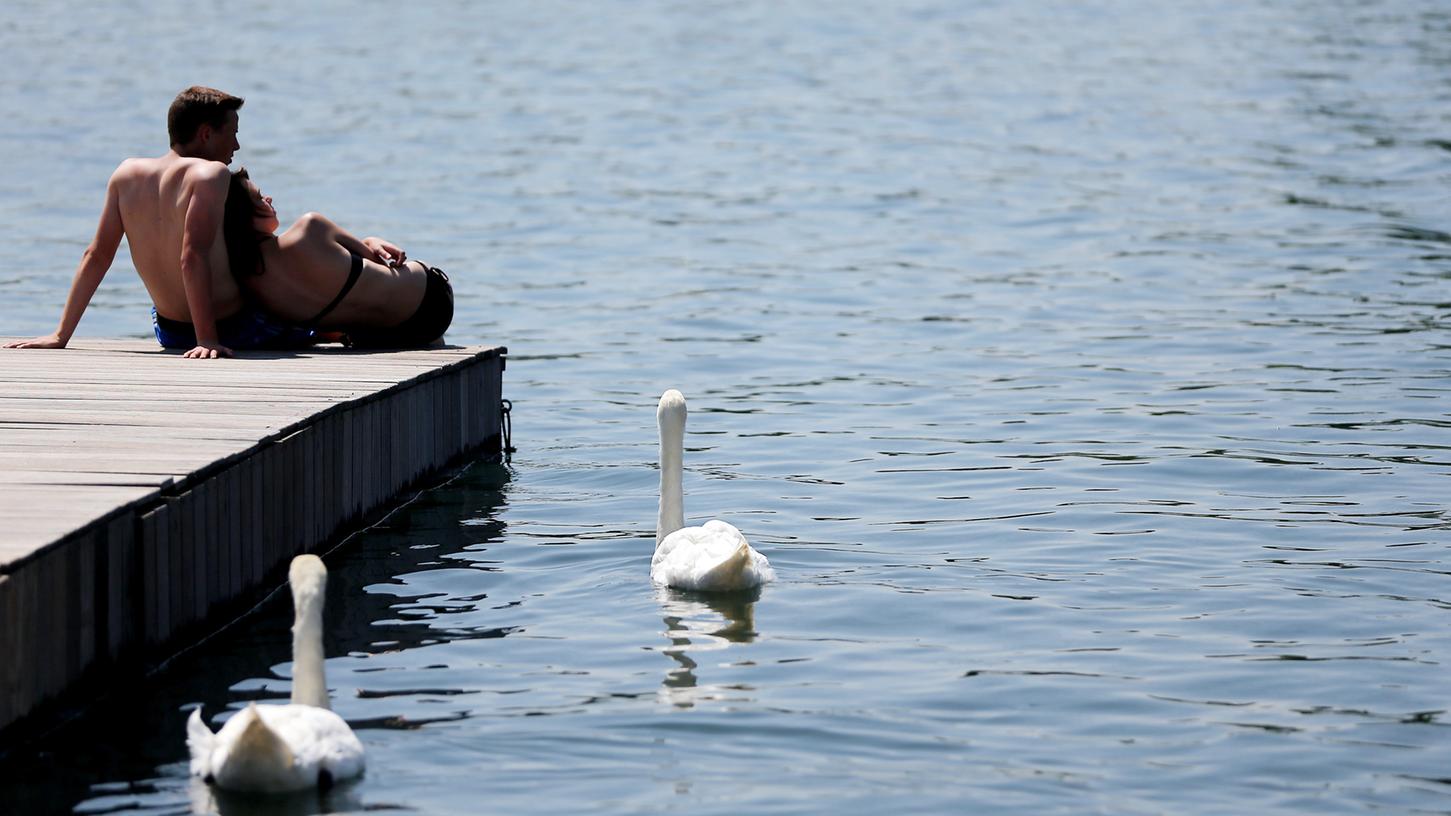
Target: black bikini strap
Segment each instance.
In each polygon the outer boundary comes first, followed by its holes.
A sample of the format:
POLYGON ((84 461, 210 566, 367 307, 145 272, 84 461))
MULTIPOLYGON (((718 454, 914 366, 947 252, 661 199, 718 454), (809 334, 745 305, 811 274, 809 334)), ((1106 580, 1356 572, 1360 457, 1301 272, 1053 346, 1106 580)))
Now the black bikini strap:
POLYGON ((306 327, 311 327, 316 325, 337 307, 354 286, 360 277, 363 269, 363 258, 355 252, 352 256, 352 264, 348 279, 335 298, 312 319, 302 325, 306 327))

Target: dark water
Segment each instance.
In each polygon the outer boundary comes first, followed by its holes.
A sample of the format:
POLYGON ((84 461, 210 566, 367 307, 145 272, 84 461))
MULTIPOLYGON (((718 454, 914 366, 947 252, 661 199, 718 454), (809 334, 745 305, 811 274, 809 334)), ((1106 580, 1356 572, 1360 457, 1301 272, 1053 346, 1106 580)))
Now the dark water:
MULTIPOLYGON (((312 208, 450 270, 461 293, 454 342, 508 344, 517 454, 507 467, 478 466, 330 556, 329 669, 336 708, 356 726, 368 752, 368 776, 324 801, 221 805, 223 813, 323 811, 689 813, 1402 813, 1451 811, 1450 657, 1451 567, 1451 7, 1434 0, 1216 3, 646 2, 316 6, 312 9, 167 6, 102 10, 25 2, 0 13, 5 70, 0 165, 0 323, 7 335, 49 331, 117 158, 162 151, 164 108, 178 88, 200 81, 246 95, 239 156, 289 219, 312 208), (654 401, 669 386, 690 398, 686 517, 735 522, 781 575, 756 597, 697 598, 657 590, 648 582, 656 493, 654 401)), ((167 813, 210 810, 206 792, 186 778, 182 720, 196 702, 214 714, 287 691, 289 608, 284 598, 156 677, 149 696, 88 717, 4 768, 0 810, 167 813)), ((83 336, 142 336, 145 296, 123 255, 80 328, 83 336)))

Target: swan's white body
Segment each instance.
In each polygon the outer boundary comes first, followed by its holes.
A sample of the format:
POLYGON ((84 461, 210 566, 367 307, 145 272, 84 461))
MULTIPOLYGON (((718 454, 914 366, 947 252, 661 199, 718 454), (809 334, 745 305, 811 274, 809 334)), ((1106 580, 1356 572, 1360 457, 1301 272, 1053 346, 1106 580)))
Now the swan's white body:
POLYGON ((657 412, 660 440, 660 498, 655 551, 651 565, 651 578, 656 583, 682 589, 702 591, 728 591, 752 588, 774 579, 775 575, 765 556, 755 551, 735 527, 723 521, 712 520, 699 527, 685 527, 683 507, 683 457, 686 405, 683 394, 671 388, 660 399, 657 412))
POLYGON ((323 663, 322 614, 327 572, 320 559, 309 554, 294 558, 289 573, 296 615, 293 630, 294 677, 291 703, 282 705, 250 705, 214 733, 203 723, 199 707, 192 712, 187 725, 187 743, 191 752, 191 772, 222 788, 235 791, 269 793, 304 790, 332 784, 361 774, 364 768, 363 747, 344 720, 329 709, 323 663))
POLYGON ((249 792, 276 793, 311 789, 358 775, 363 771, 363 748, 349 727, 334 711, 303 704, 263 705, 252 704, 226 722, 218 732, 212 733, 202 721, 199 708, 194 709, 187 726, 192 772, 224 789, 249 792))

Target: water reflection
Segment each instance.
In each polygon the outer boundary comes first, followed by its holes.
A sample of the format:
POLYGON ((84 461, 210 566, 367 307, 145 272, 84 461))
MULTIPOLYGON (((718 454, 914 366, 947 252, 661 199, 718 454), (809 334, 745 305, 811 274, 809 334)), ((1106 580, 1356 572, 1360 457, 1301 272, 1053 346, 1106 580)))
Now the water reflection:
MULTIPOLYGON (((188 791, 191 813, 224 816, 312 816, 316 814, 341 813, 365 810, 364 801, 357 795, 355 783, 348 783, 326 790, 307 791, 286 795, 240 794, 217 789, 193 777, 188 791)), ((393 809, 385 806, 367 805, 366 810, 393 809)))
POLYGON ((481 559, 478 554, 503 538, 506 528, 501 516, 506 506, 510 471, 500 464, 479 462, 443 487, 429 492, 405 512, 393 516, 335 554, 329 588, 328 623, 331 653, 371 654, 421 648, 450 640, 503 637, 513 631, 508 627, 482 626, 445 626, 444 620, 476 611, 489 597, 487 591, 466 595, 415 594, 408 590, 407 577, 435 570, 472 570, 480 573, 481 585, 488 573, 498 572, 497 562, 481 559))
POLYGON ((754 607, 760 596, 760 588, 730 593, 695 593, 657 587, 657 599, 664 612, 665 635, 672 644, 661 651, 678 665, 666 673, 660 692, 660 700, 681 708, 689 708, 700 702, 739 699, 740 693, 750 688, 737 684, 702 684, 697 676, 699 664, 692 654, 725 650, 733 643, 752 643, 759 633, 755 630, 754 607))

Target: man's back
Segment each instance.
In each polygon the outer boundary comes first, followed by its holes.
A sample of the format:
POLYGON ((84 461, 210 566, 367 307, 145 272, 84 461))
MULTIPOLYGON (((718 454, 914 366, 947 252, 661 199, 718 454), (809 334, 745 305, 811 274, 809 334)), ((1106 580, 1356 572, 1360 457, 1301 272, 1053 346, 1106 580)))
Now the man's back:
MULTIPOLYGON (((191 322, 181 263, 187 214, 198 184, 224 184, 229 172, 223 164, 196 158, 181 157, 171 153, 158 158, 134 158, 123 161, 111 178, 132 261, 160 315, 175 320, 191 322)), ((242 300, 238 286, 230 273, 224 240, 217 233, 208 251, 211 273, 211 300, 218 317, 229 315, 242 307, 242 300)))
MULTIPOLYGON (((97 228, 76 269, 56 331, 49 335, 3 343, 6 348, 65 349, 124 238, 128 242, 133 262, 153 302, 156 315, 188 326, 186 336, 193 345, 183 356, 189 358, 231 357, 231 350, 219 340, 217 321, 238 312, 244 304, 228 266, 222 230, 230 176, 226 168, 240 146, 237 137, 241 98, 210 88, 194 85, 178 94, 167 112, 167 130, 172 150, 156 159, 127 159, 111 175, 97 228)), ((157 321, 158 340, 164 341, 157 321)))

